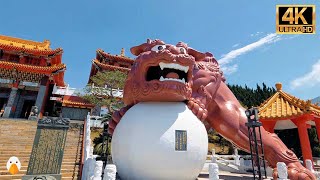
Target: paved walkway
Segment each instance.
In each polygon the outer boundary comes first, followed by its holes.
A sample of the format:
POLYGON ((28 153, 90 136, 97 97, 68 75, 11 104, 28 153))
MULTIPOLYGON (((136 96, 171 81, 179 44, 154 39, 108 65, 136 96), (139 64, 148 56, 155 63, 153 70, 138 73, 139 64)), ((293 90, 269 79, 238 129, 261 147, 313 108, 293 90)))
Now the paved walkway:
MULTIPOLYGON (((251 180, 253 179, 253 175, 249 174, 244 174, 232 173, 224 171, 220 171, 219 174, 219 179, 224 180, 251 180)), ((205 180, 209 179, 209 174, 207 172, 203 172, 199 175, 198 180, 205 180)), ((270 176, 269 178, 271 179, 270 176)))

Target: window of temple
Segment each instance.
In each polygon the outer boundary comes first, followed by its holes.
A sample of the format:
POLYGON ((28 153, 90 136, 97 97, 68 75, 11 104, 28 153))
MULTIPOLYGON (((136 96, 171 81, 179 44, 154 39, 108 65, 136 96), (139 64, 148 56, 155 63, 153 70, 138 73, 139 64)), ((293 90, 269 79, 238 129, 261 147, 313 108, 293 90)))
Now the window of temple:
POLYGON ((11 55, 9 58, 10 63, 11 62, 15 62, 18 63, 20 58, 19 55, 11 55))
POLYGON ((39 59, 35 59, 34 57, 32 64, 33 65, 39 66, 40 64, 40 60, 39 59))
POLYGON ((128 66, 126 65, 120 64, 120 67, 128 68, 128 66))
POLYGON ((31 60, 32 60, 30 57, 26 56, 25 59, 25 63, 27 64, 31 64, 31 60))
POLYGON ((0 59, 2 59, 4 54, 4 51, 2 50, 0 50, 0 59))

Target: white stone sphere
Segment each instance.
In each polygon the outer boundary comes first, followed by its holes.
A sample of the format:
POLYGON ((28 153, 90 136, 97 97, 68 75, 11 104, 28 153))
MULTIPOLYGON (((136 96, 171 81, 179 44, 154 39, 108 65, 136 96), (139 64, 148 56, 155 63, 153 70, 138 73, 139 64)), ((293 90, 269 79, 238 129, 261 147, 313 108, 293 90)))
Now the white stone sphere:
POLYGON ((134 106, 127 111, 117 126, 114 132, 111 145, 111 152, 114 164, 116 164, 119 175, 122 180, 158 180, 195 180, 201 171, 206 160, 208 148, 208 137, 205 127, 186 105, 185 103, 179 102, 150 102, 146 103, 140 103, 134 106), (176 130, 185 130, 187 133, 187 151, 176 151, 175 143, 175 136, 176 130))

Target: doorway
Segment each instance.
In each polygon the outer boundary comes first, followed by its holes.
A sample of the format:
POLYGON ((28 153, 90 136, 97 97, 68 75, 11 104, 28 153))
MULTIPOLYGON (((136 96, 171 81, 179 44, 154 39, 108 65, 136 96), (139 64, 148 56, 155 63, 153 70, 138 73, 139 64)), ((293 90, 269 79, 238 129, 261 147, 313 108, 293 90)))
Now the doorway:
POLYGON ((28 118, 30 114, 32 106, 36 105, 35 104, 35 101, 33 100, 24 100, 22 110, 20 116, 20 118, 28 118))

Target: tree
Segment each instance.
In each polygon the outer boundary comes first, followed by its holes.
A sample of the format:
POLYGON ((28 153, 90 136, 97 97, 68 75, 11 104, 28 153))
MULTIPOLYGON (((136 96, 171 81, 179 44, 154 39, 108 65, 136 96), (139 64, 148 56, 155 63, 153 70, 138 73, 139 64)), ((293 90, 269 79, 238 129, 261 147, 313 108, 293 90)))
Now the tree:
POLYGON ((119 96, 121 93, 123 88, 124 88, 126 77, 127 79, 127 74, 123 72, 119 71, 102 71, 104 72, 99 72, 94 76, 90 78, 92 82, 92 83, 87 86, 84 90, 84 94, 85 93, 82 97, 87 100, 91 103, 101 107, 102 106, 106 106, 108 110, 109 113, 113 113, 114 111, 119 109, 124 106, 123 102, 119 96))
MULTIPOLYGON (((98 72, 95 76, 93 76, 89 79, 93 82, 87 86, 84 90, 84 95, 81 97, 87 100, 91 103, 96 105, 100 107, 104 106, 108 108, 108 113, 101 118, 102 122, 107 123, 112 117, 112 113, 116 110, 118 110, 125 105, 122 100, 122 98, 118 96, 122 94, 123 90, 127 76, 127 74, 123 72, 119 71, 106 71, 102 72, 98 72)), ((100 135, 93 140, 94 146, 94 153, 100 155, 104 154, 104 150, 110 153, 110 142, 108 143, 108 147, 103 150, 102 147, 105 140, 103 132, 100 135)), ((108 137, 109 141, 111 141, 108 137)))

